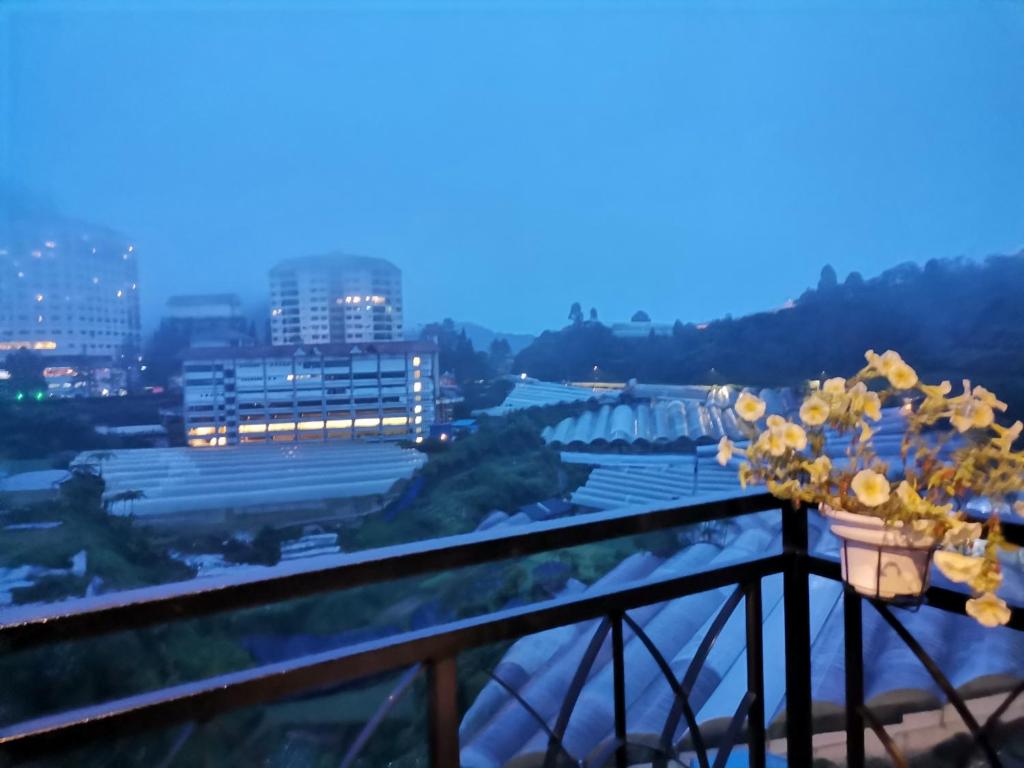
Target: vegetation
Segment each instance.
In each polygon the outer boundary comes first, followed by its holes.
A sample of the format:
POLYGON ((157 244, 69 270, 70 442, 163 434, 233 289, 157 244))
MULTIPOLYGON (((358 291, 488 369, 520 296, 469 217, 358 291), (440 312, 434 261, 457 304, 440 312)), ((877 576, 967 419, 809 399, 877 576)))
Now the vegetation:
MULTIPOLYGON (((1003 583, 998 551, 1009 548, 1001 534, 997 515, 988 519, 983 553, 974 555, 975 542, 982 538, 983 524, 966 522, 961 505, 971 495, 997 502, 1020 490, 1024 469, 1024 454, 1011 449, 1024 427, 1021 420, 1006 428, 995 422, 995 411, 1007 409, 990 391, 963 381, 963 394, 950 397, 951 384, 925 385, 898 353, 890 350, 881 355, 869 350, 865 355, 867 364, 848 380, 836 377, 812 385, 799 411, 799 424, 774 414, 763 420, 766 402, 744 391, 735 406, 750 443, 744 450, 723 436, 719 445, 719 463, 726 464, 735 452, 744 458, 738 473, 741 484, 762 483, 777 497, 876 518, 900 530, 900 536, 925 547, 942 543, 947 548, 935 554, 936 565, 951 580, 968 584, 976 596, 966 602, 966 612, 987 627, 1008 623, 1011 610, 994 592, 1003 583), (900 447, 901 467, 897 480, 889 481, 890 465, 875 452, 873 424, 881 419, 883 403, 907 400, 903 410, 907 425, 900 447), (834 430, 847 441, 846 461, 834 465, 826 452, 826 429, 834 430), (959 440, 948 457, 941 452, 954 439, 959 440)), ((922 591, 926 582, 891 578, 896 567, 887 574, 898 590, 922 591)))
POLYGON ((968 377, 1002 393, 1013 409, 1024 410, 1024 309, 1017 288, 1024 283, 1024 254, 989 258, 982 263, 962 259, 929 261, 923 268, 909 262, 867 281, 854 272, 841 284, 829 267, 816 290, 807 290, 792 307, 735 319, 727 318, 701 326, 677 322, 672 335, 637 339, 618 338, 597 321, 574 323, 559 331, 548 331, 517 355, 513 369, 550 381, 592 379, 595 364, 602 375, 614 380, 636 379, 662 383, 755 383, 765 385, 787 385, 859 368, 863 349, 899 349, 916 361, 920 375, 936 380, 968 377))

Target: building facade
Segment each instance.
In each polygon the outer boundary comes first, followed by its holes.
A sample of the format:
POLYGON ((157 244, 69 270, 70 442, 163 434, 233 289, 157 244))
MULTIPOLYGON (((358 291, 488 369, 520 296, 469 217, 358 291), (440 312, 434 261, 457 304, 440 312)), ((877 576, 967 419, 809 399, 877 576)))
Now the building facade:
POLYGON ((369 343, 401 340, 403 336, 403 311, 401 270, 383 259, 338 254, 288 259, 271 270, 271 343, 275 345, 336 343, 369 343))
POLYGON ((436 345, 425 342, 384 342, 366 345, 344 344, 192 349, 184 354, 183 375, 184 418, 188 444, 195 448, 255 443, 365 439, 422 441, 435 419, 438 366, 436 345))
POLYGON ((116 234, 87 225, 59 220, 53 221, 14 222, 0 229, 0 357, 14 349, 30 349, 49 359, 85 358, 124 367, 135 364, 140 346, 140 321, 135 246, 116 234))
POLYGON ((163 332, 183 341, 186 346, 241 346, 255 343, 249 322, 243 313, 239 297, 234 294, 173 295, 167 301, 161 325, 163 332))

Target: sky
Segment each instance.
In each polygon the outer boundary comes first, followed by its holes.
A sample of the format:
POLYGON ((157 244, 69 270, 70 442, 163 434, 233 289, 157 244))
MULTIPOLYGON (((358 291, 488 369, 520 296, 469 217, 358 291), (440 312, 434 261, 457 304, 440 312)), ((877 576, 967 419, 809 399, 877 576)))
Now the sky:
POLYGON ((574 300, 612 322, 643 308, 657 321, 700 321, 777 307, 815 283, 823 263, 870 276, 905 260, 1018 252, 1024 247, 1024 7, 1019 0, 652 2, 168 2, 0 1, 0 181, 52 202, 61 212, 120 230, 137 244, 144 325, 154 326, 167 295, 234 290, 252 304, 266 301, 268 268, 284 258, 336 250, 384 257, 403 269, 407 325, 453 316, 512 333, 562 326, 574 300))

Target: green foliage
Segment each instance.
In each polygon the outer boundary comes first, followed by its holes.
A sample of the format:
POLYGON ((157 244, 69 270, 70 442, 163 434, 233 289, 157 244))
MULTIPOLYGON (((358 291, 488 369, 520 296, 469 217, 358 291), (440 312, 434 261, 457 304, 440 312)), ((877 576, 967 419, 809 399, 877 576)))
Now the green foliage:
POLYGON ((543 334, 517 356, 513 369, 547 380, 577 380, 588 376, 596 365, 612 380, 637 380, 664 383, 717 383, 725 381, 787 386, 823 375, 850 375, 862 366, 865 349, 896 349, 912 363, 922 377, 929 380, 969 378, 997 392, 1011 404, 1011 412, 1024 410, 1024 307, 1019 296, 1024 280, 1024 257, 993 257, 981 263, 960 260, 932 260, 922 269, 914 264, 901 265, 867 281, 853 277, 833 287, 825 274, 825 290, 807 290, 791 309, 713 322, 703 329, 691 324, 677 324, 672 335, 640 339, 618 339, 604 326, 589 323, 543 334))

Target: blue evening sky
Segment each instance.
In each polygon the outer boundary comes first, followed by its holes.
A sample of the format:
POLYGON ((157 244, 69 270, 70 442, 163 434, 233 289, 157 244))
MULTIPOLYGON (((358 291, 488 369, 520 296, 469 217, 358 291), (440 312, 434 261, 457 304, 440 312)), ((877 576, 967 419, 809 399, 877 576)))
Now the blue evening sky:
POLYGON ((237 291, 252 302, 265 296, 268 267, 282 258, 337 249, 389 258, 404 270, 408 320, 412 323, 452 316, 508 331, 535 331, 563 324, 572 300, 612 321, 643 307, 656 320, 702 320, 777 306, 815 282, 823 263, 870 276, 901 261, 1019 251, 1024 245, 1024 2, 1002 0, 798 2, 338 2, 7 2, 0 4, 0 166, 5 181, 50 200, 65 213, 121 229, 138 244, 145 324, 152 327, 168 294, 195 291, 237 291))

